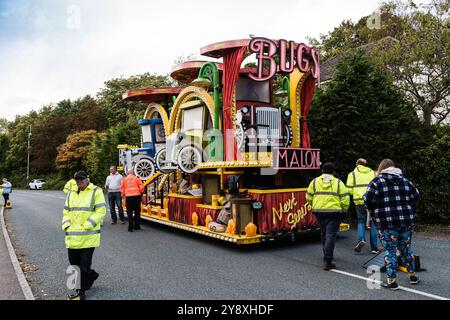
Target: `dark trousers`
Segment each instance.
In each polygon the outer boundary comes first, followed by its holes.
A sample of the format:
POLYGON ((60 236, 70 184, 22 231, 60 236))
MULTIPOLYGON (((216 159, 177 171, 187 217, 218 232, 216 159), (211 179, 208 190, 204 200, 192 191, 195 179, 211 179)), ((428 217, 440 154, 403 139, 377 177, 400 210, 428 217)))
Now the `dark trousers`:
POLYGON ((111 216, 113 222, 117 222, 117 218, 116 211, 115 207, 117 206, 118 207, 119 217, 121 221, 125 220, 121 200, 121 196, 120 192, 108 192, 108 198, 111 216))
POLYGON ((95 248, 86 248, 82 249, 68 249, 68 255, 70 264, 79 267, 81 275, 80 284, 80 290, 84 292, 86 290, 90 289, 93 283, 98 276, 98 274, 95 270, 91 269, 92 259, 95 248))
POLYGON ((3 195, 5 203, 4 205, 6 206, 7 202, 9 199, 9 194, 5 193, 3 193, 3 195))
POLYGON ((323 248, 324 260, 332 260, 335 246, 336 238, 342 218, 341 214, 337 213, 327 213, 325 214, 316 214, 316 216, 320 225, 321 237, 323 248))
POLYGON ((130 197, 126 197, 126 206, 129 224, 128 228, 131 229, 135 228, 136 229, 140 228, 140 224, 141 196, 132 196, 130 197))

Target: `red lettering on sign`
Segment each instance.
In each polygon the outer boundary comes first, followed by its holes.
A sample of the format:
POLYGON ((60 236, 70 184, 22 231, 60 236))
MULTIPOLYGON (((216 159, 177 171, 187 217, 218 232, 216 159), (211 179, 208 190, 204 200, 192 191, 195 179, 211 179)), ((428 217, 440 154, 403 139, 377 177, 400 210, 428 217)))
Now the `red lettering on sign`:
POLYGON ((265 81, 271 79, 274 75, 276 71, 276 62, 273 56, 277 50, 277 46, 275 42, 269 39, 261 38, 255 38, 250 41, 249 47, 252 52, 256 53, 257 62, 257 75, 248 74, 250 78, 256 81, 265 81), (263 61, 265 60, 269 61, 269 73, 267 76, 263 76, 263 61))
POLYGON ((320 73, 319 56, 319 54, 315 48, 312 48, 311 50, 311 54, 314 62, 314 66, 313 67, 314 70, 312 74, 313 78, 317 79, 319 77, 320 73))
POLYGON ((291 41, 289 43, 289 47, 290 51, 289 56, 289 66, 286 65, 287 47, 287 41, 285 40, 280 40, 280 63, 279 67, 282 72, 290 73, 294 70, 295 60, 295 42, 291 41))
POLYGON ((297 65, 299 70, 304 73, 308 72, 309 65, 309 61, 306 56, 306 52, 307 46, 304 44, 302 43, 298 45, 297 52, 297 65))
POLYGON ((265 81, 271 79, 277 70, 277 63, 273 56, 277 53, 278 48, 279 60, 278 70, 284 73, 291 73, 293 70, 296 63, 298 69, 303 73, 311 72, 311 76, 316 80, 320 75, 319 54, 315 48, 311 48, 303 43, 297 44, 293 41, 289 41, 282 39, 278 41, 278 44, 272 40, 264 38, 253 38, 249 44, 249 49, 252 53, 256 53, 257 63, 257 74, 249 74, 249 76, 252 80, 259 81, 265 81), (264 76, 263 64, 265 61, 269 63, 268 74, 264 76))

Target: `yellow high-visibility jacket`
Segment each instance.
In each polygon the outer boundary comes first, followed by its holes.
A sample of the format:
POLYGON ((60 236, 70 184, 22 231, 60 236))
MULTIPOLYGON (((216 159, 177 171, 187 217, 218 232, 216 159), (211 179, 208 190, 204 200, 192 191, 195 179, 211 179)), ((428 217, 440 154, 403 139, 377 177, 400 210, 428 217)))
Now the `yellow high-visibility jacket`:
POLYGON ((74 191, 69 191, 66 200, 63 212, 62 227, 66 234, 65 241, 66 248, 71 249, 79 249, 97 247, 100 245, 100 240, 101 224, 106 212, 106 204, 104 195, 102 189, 90 183, 86 189, 80 192, 74 191))
POLYGON ((307 190, 306 197, 307 202, 311 204, 313 213, 331 213, 346 212, 350 204, 350 199, 348 191, 343 182, 334 176, 328 174, 324 174, 319 177, 314 179, 309 185, 307 190))
POLYGON ((63 192, 67 194, 70 192, 68 191, 77 191, 78 189, 78 187, 75 179, 72 178, 66 183, 64 187, 63 192))
POLYGON ((347 182, 347 186, 349 193, 353 196, 353 200, 356 205, 360 205, 364 204, 363 196, 367 190, 367 188, 370 183, 377 174, 371 169, 362 165, 357 165, 355 169, 348 175, 347 182))

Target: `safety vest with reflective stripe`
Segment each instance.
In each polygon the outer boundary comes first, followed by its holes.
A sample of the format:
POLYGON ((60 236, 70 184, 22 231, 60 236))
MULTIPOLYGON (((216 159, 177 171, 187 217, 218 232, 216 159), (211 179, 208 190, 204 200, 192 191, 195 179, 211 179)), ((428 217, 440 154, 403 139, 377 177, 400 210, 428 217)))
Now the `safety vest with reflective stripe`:
POLYGON ((360 205, 364 204, 363 196, 367 190, 367 188, 370 183, 377 174, 371 169, 362 165, 358 165, 355 170, 349 173, 347 180, 347 187, 351 196, 353 196, 353 200, 356 205, 360 205))
POLYGON ((332 213, 345 212, 349 208, 350 200, 347 189, 342 181, 331 175, 323 174, 323 175, 315 179, 309 184, 306 195, 306 200, 311 204, 313 213, 332 213))
POLYGON ((106 204, 104 195, 102 189, 90 183, 85 190, 79 192, 75 191, 69 191, 67 195, 63 212, 62 227, 66 234, 65 241, 66 248, 73 249, 91 248, 100 246, 100 234, 101 224, 106 212, 106 204))
POLYGON ((70 179, 65 185, 63 191, 64 193, 68 194, 70 190, 71 191, 77 191, 78 189, 78 187, 75 179, 70 179))
POLYGON ((135 196, 139 196, 143 193, 144 189, 144 187, 142 181, 134 175, 131 174, 129 175, 121 181, 121 195, 126 197, 135 196))

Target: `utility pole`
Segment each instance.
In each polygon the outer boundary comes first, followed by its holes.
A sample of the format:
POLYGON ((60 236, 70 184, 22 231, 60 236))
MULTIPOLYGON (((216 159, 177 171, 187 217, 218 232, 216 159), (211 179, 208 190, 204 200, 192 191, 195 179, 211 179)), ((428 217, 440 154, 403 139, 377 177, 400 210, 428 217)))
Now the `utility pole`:
POLYGON ((31 130, 31 126, 30 124, 28 135, 28 150, 27 167, 27 184, 29 181, 29 177, 30 163, 30 159, 31 137, 32 133, 31 130))

